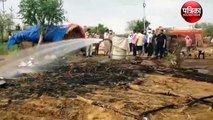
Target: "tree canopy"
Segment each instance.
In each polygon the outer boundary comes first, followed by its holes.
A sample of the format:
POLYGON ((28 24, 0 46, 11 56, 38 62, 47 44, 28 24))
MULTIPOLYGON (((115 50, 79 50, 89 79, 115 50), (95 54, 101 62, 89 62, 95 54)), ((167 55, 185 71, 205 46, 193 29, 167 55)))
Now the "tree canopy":
POLYGON ((0 13, 0 24, 1 28, 4 27, 4 30, 11 30, 11 28, 14 23, 12 19, 11 14, 5 13, 0 13))
POLYGON ((21 0, 19 7, 20 9, 19 13, 25 24, 32 25, 40 25, 41 27, 40 33, 40 37, 38 45, 42 43, 43 39, 45 34, 46 26, 55 25, 61 23, 65 20, 64 12, 65 14, 65 12, 63 8, 63 1, 61 0, 21 0))
MULTIPOLYGON (((127 22, 128 25, 127 30, 131 31, 135 31, 134 30, 139 32, 144 31, 145 31, 144 28, 144 20, 134 20, 127 22)), ((149 21, 145 21, 145 22, 146 27, 147 29, 150 24, 150 22, 149 21)))
POLYGON ((202 28, 203 29, 206 36, 210 36, 213 37, 213 23, 196 23, 195 26, 195 28, 202 28))
POLYGON ((2 39, 1 37, 2 41, 4 41, 2 40, 6 38, 2 38, 5 36, 3 36, 5 32, 11 32, 11 28, 14 24, 12 17, 12 14, 11 14, 4 12, 0 12, 0 31, 1 35, 2 39))
POLYGON ((109 29, 102 24, 98 24, 98 26, 89 27, 91 32, 94 33, 98 33, 102 36, 100 37, 103 37, 103 35, 106 30, 107 29, 109 29))
POLYGON ((19 13, 21 17, 22 18, 24 23, 30 25, 53 25, 61 23, 65 20, 64 12, 65 14, 65 12, 63 8, 63 1, 61 0, 21 0, 19 7, 20 9, 19 13))

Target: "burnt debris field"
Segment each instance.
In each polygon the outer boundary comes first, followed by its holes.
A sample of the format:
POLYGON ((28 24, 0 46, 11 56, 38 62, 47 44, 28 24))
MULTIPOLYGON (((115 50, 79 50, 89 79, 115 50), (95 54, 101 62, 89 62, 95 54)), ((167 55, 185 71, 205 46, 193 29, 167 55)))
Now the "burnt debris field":
POLYGON ((213 118, 213 83, 213 76, 199 73, 195 70, 191 69, 174 69, 167 66, 158 61, 153 60, 149 61, 147 60, 135 62, 127 61, 113 61, 100 57, 89 58, 75 57, 66 57, 66 59, 60 59, 49 65, 44 67, 41 72, 37 73, 25 74, 18 76, 14 79, 6 80, 6 84, 0 86, 0 120, 22 119, 31 120, 47 120, 51 119, 60 120, 115 120, 136 119, 140 120, 146 118, 153 120, 163 119, 168 120, 172 119, 176 120, 185 119, 195 119, 204 120, 213 118))

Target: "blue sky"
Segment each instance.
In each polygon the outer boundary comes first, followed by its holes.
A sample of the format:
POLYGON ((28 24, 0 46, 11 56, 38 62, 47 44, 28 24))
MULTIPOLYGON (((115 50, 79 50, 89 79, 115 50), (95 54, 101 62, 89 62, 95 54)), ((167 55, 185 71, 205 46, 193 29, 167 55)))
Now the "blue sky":
MULTIPOLYGON (((96 25, 100 23, 104 24, 118 33, 123 33, 127 27, 127 22, 132 20, 139 19, 143 19, 143 10, 142 6, 143 0, 64 0, 64 8, 66 11, 66 16, 70 23, 76 23, 82 25, 92 26, 96 25)), ((178 29, 185 28, 189 28, 189 23, 185 22, 182 18, 180 14, 180 10, 182 6, 188 0, 146 0, 146 14, 147 18, 151 23, 151 28, 155 28, 159 26, 171 27, 180 28, 178 29)), ((213 9, 213 0, 194 0, 200 3, 204 10, 204 14, 200 22, 213 22, 213 17, 212 13, 213 9)), ((8 0, 5 4, 5 9, 8 10, 12 6, 14 10, 14 14, 18 12, 18 5, 21 0, 8 0)), ((0 8, 2 8, 1 6, 0 4, 0 8)))

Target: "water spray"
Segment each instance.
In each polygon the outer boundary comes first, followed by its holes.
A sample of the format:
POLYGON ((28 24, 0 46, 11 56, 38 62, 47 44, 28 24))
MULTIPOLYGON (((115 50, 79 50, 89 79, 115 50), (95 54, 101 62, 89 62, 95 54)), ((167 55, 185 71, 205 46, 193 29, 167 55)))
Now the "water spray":
POLYGON ((90 38, 92 39, 75 39, 65 40, 60 42, 56 42, 47 44, 44 44, 38 47, 31 48, 24 50, 21 51, 17 53, 0 67, 0 76, 4 77, 5 78, 12 78, 15 76, 25 73, 34 73, 39 71, 40 67, 42 67, 52 62, 56 59, 65 55, 73 51, 80 49, 84 47, 95 43, 98 43, 103 40, 101 39, 96 39, 90 38))

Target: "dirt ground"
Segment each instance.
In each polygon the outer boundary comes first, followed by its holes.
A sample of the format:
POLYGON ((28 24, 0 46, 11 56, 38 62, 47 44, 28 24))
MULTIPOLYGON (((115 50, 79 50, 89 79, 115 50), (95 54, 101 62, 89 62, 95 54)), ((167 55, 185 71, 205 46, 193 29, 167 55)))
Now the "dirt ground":
POLYGON ((213 119, 213 76, 201 74, 194 70, 190 69, 173 69, 166 66, 161 61, 153 60, 138 60, 135 62, 131 61, 115 61, 109 60, 105 57, 81 58, 83 57, 71 57, 67 56, 65 60, 57 60, 54 64, 47 66, 50 70, 32 74, 27 74, 17 77, 17 79, 7 80, 7 84, 0 87, 0 120, 140 120, 144 119, 153 120, 209 120, 213 119))
POLYGON ((6 60, 4 59, 8 56, 4 55, 0 55, 0 62, 6 60))
POLYGON ((213 58, 210 58, 206 59, 202 60, 204 59, 190 59, 184 60, 183 65, 181 65, 185 68, 192 69, 205 69, 209 71, 209 74, 213 75, 213 58))
POLYGON ((196 49, 201 50, 205 52, 205 59, 194 59, 193 57, 188 59, 185 59, 182 65, 183 68, 192 69, 202 69, 207 70, 209 71, 208 75, 209 74, 213 75, 213 47, 206 47, 202 48, 198 48, 196 49))

